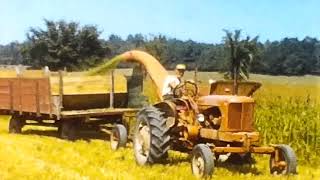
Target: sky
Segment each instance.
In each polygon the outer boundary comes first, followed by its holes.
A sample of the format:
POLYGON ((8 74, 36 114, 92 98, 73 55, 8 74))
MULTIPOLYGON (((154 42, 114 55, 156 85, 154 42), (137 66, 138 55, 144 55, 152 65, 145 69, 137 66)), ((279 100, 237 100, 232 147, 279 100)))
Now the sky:
POLYGON ((220 43, 224 34, 223 29, 235 30, 236 29, 241 29, 244 36, 248 35, 252 37, 258 35, 261 41, 270 40, 280 40, 285 37, 298 37, 300 40, 307 36, 315 37, 320 39, 320 1, 314 0, 205 0, 99 0, 0 0, 0 44, 6 44, 13 41, 23 42, 26 38, 26 34, 31 27, 45 28, 43 19, 56 20, 76 21, 82 25, 96 25, 101 32, 102 30, 101 38, 107 39, 110 34, 116 34, 124 38, 131 34, 141 33, 145 35, 155 35, 162 34, 174 38, 185 40, 191 39, 198 42, 213 43, 220 43))

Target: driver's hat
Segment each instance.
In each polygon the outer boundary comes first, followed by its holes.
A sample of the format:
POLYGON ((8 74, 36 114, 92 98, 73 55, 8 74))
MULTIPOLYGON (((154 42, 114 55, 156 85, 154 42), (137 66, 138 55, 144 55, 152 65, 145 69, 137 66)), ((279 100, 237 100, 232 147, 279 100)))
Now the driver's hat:
POLYGON ((184 64, 177 64, 176 67, 177 70, 186 70, 186 65, 184 64))

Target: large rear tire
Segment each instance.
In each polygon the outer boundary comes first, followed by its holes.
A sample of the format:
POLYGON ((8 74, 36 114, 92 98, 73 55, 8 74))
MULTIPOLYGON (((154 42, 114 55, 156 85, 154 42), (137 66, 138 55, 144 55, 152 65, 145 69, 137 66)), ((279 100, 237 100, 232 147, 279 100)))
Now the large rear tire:
POLYGON ((156 108, 152 106, 143 109, 138 113, 137 118, 137 122, 134 134, 133 142, 134 144, 134 151, 135 157, 137 164, 142 165, 152 164, 161 162, 166 159, 170 146, 170 142, 169 129, 166 125, 165 117, 163 119, 162 113, 156 108))
POLYGON ((281 175, 295 174, 297 173, 296 169, 297 165, 297 159, 295 154, 293 150, 290 146, 286 145, 277 145, 278 150, 279 154, 279 159, 277 163, 276 160, 275 154, 273 154, 271 155, 269 163, 270 171, 271 174, 283 174, 281 175))
POLYGON ((192 155, 192 160, 191 164, 192 172, 196 177, 203 178, 211 177, 214 171, 214 157, 212 152, 208 146, 204 144, 198 144, 193 148, 192 155))

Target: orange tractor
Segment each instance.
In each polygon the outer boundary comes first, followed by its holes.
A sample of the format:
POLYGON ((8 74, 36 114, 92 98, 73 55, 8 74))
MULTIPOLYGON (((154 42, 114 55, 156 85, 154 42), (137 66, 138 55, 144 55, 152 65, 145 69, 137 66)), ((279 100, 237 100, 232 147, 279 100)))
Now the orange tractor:
POLYGON ((152 106, 145 107, 138 113, 136 127, 133 140, 136 162, 141 165, 152 164, 162 162, 168 155, 168 149, 191 153, 192 157, 192 170, 193 174, 199 177, 204 177, 211 176, 214 171, 214 160, 223 155, 238 157, 238 160, 247 160, 251 158, 251 153, 264 154, 270 154, 270 172, 273 174, 292 174, 296 173, 297 160, 294 151, 287 145, 283 145, 259 146, 259 134, 254 127, 254 110, 255 100, 250 96, 262 85, 254 82, 247 82, 239 83, 238 88, 238 95, 232 95, 230 92, 233 86, 233 82, 217 81, 211 83, 210 91, 209 95, 200 96, 197 83, 186 81, 179 85, 173 90, 174 98, 157 103, 152 106))
MULTIPOLYGON (((245 161, 250 159, 252 153, 263 154, 270 154, 270 172, 273 174, 292 174, 296 173, 297 160, 294 151, 287 145, 274 145, 263 147, 259 146, 259 134, 254 127, 254 107, 255 103, 252 97, 253 93, 262 85, 254 82, 242 82, 235 86, 232 82, 218 81, 210 83, 209 92, 199 91, 198 84, 191 81, 186 81, 177 86, 173 91, 174 97, 168 100, 163 100, 160 90, 163 89, 165 80, 168 75, 168 71, 160 64, 158 60, 144 52, 135 50, 126 52, 114 58, 111 62, 132 61, 141 64, 144 70, 144 80, 151 80, 155 85, 154 90, 149 84, 143 84, 142 87, 147 87, 149 92, 155 92, 159 96, 155 100, 147 103, 155 105, 142 108, 137 114, 137 120, 135 129, 133 133, 133 143, 136 162, 141 165, 153 164, 161 162, 167 158, 169 149, 191 153, 192 155, 192 171, 196 176, 203 177, 212 175, 214 170, 214 159, 216 159, 221 155, 226 155, 232 158, 245 161), (231 89, 237 89, 237 95, 232 95, 231 89)), ((94 71, 96 73, 103 72, 103 67, 94 71)))

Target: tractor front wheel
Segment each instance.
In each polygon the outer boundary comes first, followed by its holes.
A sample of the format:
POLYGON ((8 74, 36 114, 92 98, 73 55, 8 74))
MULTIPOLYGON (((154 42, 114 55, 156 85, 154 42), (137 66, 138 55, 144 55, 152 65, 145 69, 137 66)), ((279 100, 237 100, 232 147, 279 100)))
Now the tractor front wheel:
POLYGON ((125 147, 127 142, 127 131, 124 125, 120 124, 116 124, 112 130, 112 131, 110 139, 111 147, 112 150, 116 150, 122 147, 125 147))
POLYGON ((296 156, 293 150, 290 146, 286 145, 278 145, 276 146, 277 150, 276 149, 277 153, 272 154, 270 158, 269 164, 270 168, 270 173, 273 174, 280 174, 285 175, 292 174, 296 174, 297 160, 296 156))
POLYGON ((150 106, 152 107, 147 107, 143 109, 138 113, 137 118, 137 124, 135 129, 133 141, 134 145, 134 151, 135 157, 137 164, 141 165, 152 164, 160 162, 166 159, 167 155, 170 145, 170 141, 169 130, 166 126, 165 118, 163 118, 162 114, 157 108, 150 106))
POLYGON ((191 161, 192 172, 195 176, 200 178, 205 177, 209 177, 213 174, 214 168, 214 158, 213 154, 208 146, 204 144, 198 144, 193 148, 192 155, 192 163, 191 161))

